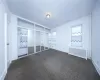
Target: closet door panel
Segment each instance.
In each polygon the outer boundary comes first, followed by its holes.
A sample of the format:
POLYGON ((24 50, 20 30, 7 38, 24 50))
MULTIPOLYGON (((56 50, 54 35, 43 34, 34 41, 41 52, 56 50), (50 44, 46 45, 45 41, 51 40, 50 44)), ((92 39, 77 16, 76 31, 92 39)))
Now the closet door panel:
POLYGON ((23 28, 18 28, 18 54, 19 58, 21 56, 27 55, 28 51, 28 46, 27 48, 28 44, 28 40, 27 42, 28 36, 28 30, 23 28))
POLYGON ((44 33, 42 31, 41 36, 41 51, 45 50, 44 43, 44 33))
POLYGON ((36 31, 36 41, 35 39, 36 45, 35 43, 36 47, 36 52, 37 52, 41 51, 41 39, 40 35, 41 37, 40 31, 36 31))
POLYGON ((34 45, 35 47, 34 42, 34 30, 28 29, 28 54, 32 54, 36 51, 34 51, 34 45))

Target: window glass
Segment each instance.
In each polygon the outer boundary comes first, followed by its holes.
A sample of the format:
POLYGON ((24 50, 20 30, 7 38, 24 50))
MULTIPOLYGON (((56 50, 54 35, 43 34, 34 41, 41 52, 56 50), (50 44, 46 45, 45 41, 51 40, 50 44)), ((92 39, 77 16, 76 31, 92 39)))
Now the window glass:
POLYGON ((71 30, 71 46, 77 47, 81 47, 82 45, 82 26, 80 25, 78 26, 72 27, 71 30))
POLYGON ((55 36, 56 36, 56 32, 53 32, 52 35, 55 36))

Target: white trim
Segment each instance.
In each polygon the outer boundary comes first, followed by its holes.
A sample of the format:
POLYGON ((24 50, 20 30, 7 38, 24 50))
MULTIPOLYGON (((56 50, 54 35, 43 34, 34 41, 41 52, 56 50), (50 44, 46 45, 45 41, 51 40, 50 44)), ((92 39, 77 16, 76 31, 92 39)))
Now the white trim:
POLYGON ((19 59, 30 56, 31 55, 37 54, 37 53, 49 50, 50 49, 47 49, 40 51, 30 54, 24 55, 26 56, 18 57, 18 59, 19 59))
MULTIPOLYGON (((67 52, 55 49, 53 50, 55 50, 63 52, 69 55, 71 55, 77 57, 82 58, 87 60, 87 56, 86 58, 78 55, 76 55, 72 53, 67 52)), ((51 49, 53 49, 52 47, 51 49)))
POLYGON ((9 65, 7 65, 7 70, 9 68, 11 63, 13 62, 9 61, 9 65))
POLYGON ((5 39, 4 44, 5 44, 4 55, 5 56, 4 59, 5 57, 4 61, 5 63, 4 70, 1 76, 0 75, 0 80, 4 80, 5 77, 7 73, 7 13, 4 13, 4 41, 5 39))
MULTIPOLYGON (((49 33, 47 32, 44 30, 45 31, 41 30, 37 30, 34 28, 25 27, 17 25, 19 26, 16 27, 23 28, 31 30, 38 31, 44 33, 49 33)), ((34 26, 33 25, 33 27, 34 27, 34 26)))
POLYGON ((5 77, 7 73, 6 69, 4 69, 4 70, 1 76, 0 75, 0 80, 4 80, 5 77))
POLYGON ((29 29, 34 30, 34 28, 25 27, 17 25, 19 26, 16 26, 20 28, 29 29))
POLYGON ((55 50, 66 53, 67 54, 69 53, 61 50, 60 50, 52 48, 48 48, 51 49, 55 50))
POLYGON ((47 27, 38 23, 32 21, 28 19, 26 19, 17 15, 16 14, 18 20, 18 18, 19 18, 29 22, 35 24, 33 25, 38 25, 48 29, 51 29, 47 27))
POLYGON ((90 22, 91 24, 89 28, 90 28, 89 34, 90 38, 90 43, 89 47, 90 47, 89 59, 92 59, 92 14, 91 12, 90 19, 91 19, 90 22))
POLYGON ((77 57, 82 58, 87 60, 87 57, 83 57, 79 55, 76 55, 72 53, 69 53, 67 54, 72 55, 77 57))
POLYGON ((100 76, 100 69, 96 62, 92 60, 92 62, 96 69, 100 76))
POLYGON ((7 71, 7 13, 4 13, 4 31, 5 43, 5 68, 7 71))
POLYGON ((79 47, 69 46, 69 48, 81 49, 86 49, 83 47, 79 47))

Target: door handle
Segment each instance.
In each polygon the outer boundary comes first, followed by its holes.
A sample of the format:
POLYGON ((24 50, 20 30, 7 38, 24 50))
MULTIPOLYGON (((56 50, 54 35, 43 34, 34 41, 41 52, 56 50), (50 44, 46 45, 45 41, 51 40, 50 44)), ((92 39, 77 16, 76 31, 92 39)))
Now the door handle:
POLYGON ((9 45, 9 43, 6 44, 9 45))

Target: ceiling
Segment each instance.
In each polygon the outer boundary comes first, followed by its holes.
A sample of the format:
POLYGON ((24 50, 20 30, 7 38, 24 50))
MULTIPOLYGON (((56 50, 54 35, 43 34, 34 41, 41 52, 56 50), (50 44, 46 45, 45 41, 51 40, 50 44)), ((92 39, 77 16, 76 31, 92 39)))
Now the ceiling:
POLYGON ((91 13, 92 10, 96 1, 97 0, 6 0, 8 5, 9 10, 14 14, 15 14, 22 17, 38 23, 48 27, 51 28, 53 28, 64 24, 69 21, 74 20, 87 15, 91 13), (51 14, 51 16, 48 20, 45 15, 46 12, 50 12, 51 14))

